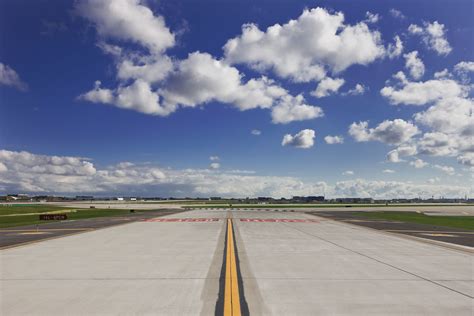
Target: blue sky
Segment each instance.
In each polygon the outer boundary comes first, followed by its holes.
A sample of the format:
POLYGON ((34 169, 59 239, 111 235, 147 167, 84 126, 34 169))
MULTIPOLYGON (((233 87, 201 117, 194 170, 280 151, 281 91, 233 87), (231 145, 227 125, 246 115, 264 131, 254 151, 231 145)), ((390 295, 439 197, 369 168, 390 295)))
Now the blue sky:
POLYGON ((119 0, 115 1, 1 1, 0 6, 0 192, 112 195, 132 192, 143 195, 208 196, 308 195, 396 197, 425 196, 461 196, 473 194, 474 139, 471 88, 473 69, 473 3, 469 1, 243 1, 156 1, 119 0), (325 136, 339 136, 343 143, 329 144, 325 136))

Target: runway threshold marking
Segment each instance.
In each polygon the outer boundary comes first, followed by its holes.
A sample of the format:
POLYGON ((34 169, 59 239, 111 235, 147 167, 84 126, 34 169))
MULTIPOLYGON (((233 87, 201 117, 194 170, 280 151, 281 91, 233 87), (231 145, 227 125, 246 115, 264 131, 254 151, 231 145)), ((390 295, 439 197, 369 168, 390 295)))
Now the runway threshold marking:
POLYGON ((266 219, 248 218, 241 218, 240 221, 243 222, 275 222, 294 223, 317 223, 321 222, 319 220, 311 219, 266 219))
POLYGON ((235 243, 233 235, 233 230, 232 219, 227 219, 227 241, 225 282, 224 307, 224 316, 240 316, 241 314, 240 298, 236 259, 235 247, 235 243))
POLYGON ((152 219, 145 219, 141 221, 148 222, 214 222, 219 221, 219 218, 156 218, 152 219))

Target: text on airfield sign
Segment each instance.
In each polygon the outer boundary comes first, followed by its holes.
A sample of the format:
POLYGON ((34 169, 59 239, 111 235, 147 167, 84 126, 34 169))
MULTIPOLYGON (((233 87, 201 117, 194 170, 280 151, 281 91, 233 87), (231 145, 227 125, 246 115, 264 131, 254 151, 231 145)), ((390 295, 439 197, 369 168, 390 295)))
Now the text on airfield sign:
POLYGON ((39 216, 39 220, 67 220, 67 215, 65 214, 40 214, 39 216))

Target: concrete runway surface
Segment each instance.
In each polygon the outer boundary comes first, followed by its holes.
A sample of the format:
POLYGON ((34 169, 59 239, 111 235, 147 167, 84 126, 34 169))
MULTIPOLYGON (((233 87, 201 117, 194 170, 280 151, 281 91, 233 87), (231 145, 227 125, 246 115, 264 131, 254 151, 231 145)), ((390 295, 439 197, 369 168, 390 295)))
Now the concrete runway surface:
POLYGON ((241 314, 260 315, 472 315, 474 311, 474 256, 470 247, 455 249, 327 219, 297 212, 196 210, 158 218, 154 220, 137 222, 21 246, 0 251, 0 315, 227 315, 226 302, 234 296, 227 293, 229 288, 236 292, 241 314), (230 233, 227 218, 232 218, 233 229, 230 233), (229 254, 234 247, 235 241, 235 258, 229 259, 229 254), (229 263, 234 261, 237 266, 237 274, 229 263), (229 270, 238 280, 226 277, 229 270))

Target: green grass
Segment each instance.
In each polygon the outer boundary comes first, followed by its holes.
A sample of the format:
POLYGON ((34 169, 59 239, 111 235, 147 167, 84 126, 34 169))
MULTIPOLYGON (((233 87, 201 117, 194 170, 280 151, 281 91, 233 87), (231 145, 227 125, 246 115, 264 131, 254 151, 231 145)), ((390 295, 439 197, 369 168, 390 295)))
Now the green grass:
MULTIPOLYGON (((120 210, 114 209, 77 209, 77 211, 75 212, 66 213, 68 217, 68 220, 73 220, 103 217, 126 215, 130 214, 130 211, 127 209, 120 210)), ((44 221, 39 220, 39 215, 20 215, 16 216, 6 216, 0 217, 0 228, 19 226, 27 225, 40 224, 50 223, 54 221, 44 221)), ((41 208, 43 213, 45 212, 57 210, 59 208, 53 207, 45 207, 41 208)), ((25 213, 29 213, 32 211, 27 211, 23 208, 19 209, 17 214, 25 213)), ((140 212, 145 211, 151 211, 149 210, 140 210, 140 212)))
POLYGON ((36 205, 32 204, 28 205, 20 204, 12 204, 14 205, 4 206, 0 206, 0 215, 20 214, 33 213, 41 213, 55 211, 71 209, 71 208, 53 206, 41 205, 36 205))
POLYGON ((412 212, 384 212, 353 212, 353 214, 359 216, 372 219, 378 219, 389 220, 413 223, 424 224, 448 227, 464 229, 469 230, 474 230, 474 216, 431 216, 420 213, 412 212))

